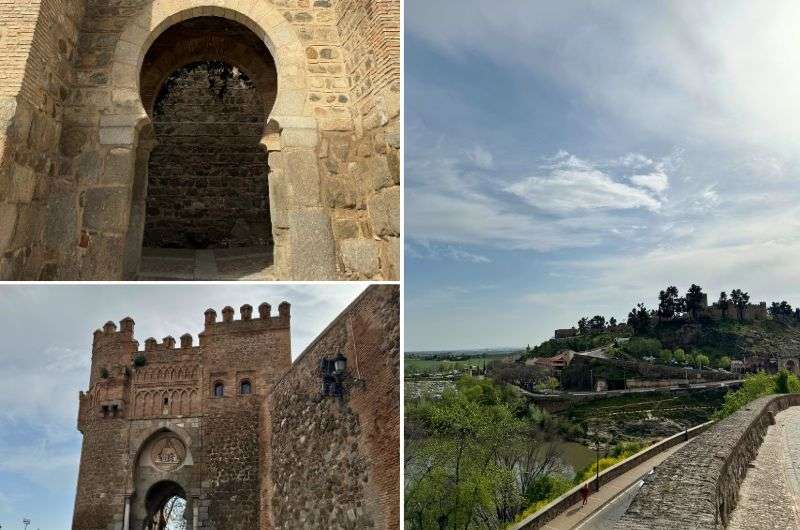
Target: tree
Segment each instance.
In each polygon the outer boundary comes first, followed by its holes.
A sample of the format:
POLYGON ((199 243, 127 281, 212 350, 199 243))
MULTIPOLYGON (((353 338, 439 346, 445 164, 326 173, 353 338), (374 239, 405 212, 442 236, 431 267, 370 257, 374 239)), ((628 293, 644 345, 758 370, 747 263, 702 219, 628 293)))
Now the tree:
POLYGON ((605 317, 600 315, 596 315, 590 319, 588 323, 589 327, 592 332, 599 332, 604 330, 606 324, 605 317))
POLYGON ((708 356, 702 353, 697 353, 694 357, 695 363, 698 365, 701 370, 704 365, 707 369, 710 365, 710 361, 708 356))
POLYGON ((728 311, 730 305, 730 301, 725 291, 721 291, 718 302, 718 306, 720 310, 722 319, 726 319, 728 311))
POLYGON ((654 356, 659 355, 662 348, 662 344, 659 340, 654 338, 635 337, 621 344, 621 349, 627 354, 638 359, 648 356, 654 356))
POLYGON ((586 334, 589 328, 588 324, 588 320, 586 317, 582 317, 578 322, 578 327, 580 335, 581 334, 586 334))
POLYGON ((665 290, 660 291, 659 296, 659 304, 657 313, 660 321, 669 320, 673 319, 678 311, 680 310, 682 304, 679 300, 679 292, 676 286, 670 286, 665 290))
POLYGON ((627 323, 633 329, 634 335, 641 335, 649 330, 651 323, 651 315, 643 303, 640 303, 629 312, 627 323))
POLYGON ((731 361, 730 357, 726 356, 722 356, 718 361, 718 367, 727 370, 729 369, 731 365, 731 361))
POLYGON ((405 501, 406 528, 413 530, 493 528, 504 527, 532 502, 530 496, 536 485, 556 471, 558 462, 555 444, 546 443, 542 431, 532 416, 519 413, 524 409, 515 393, 490 381, 466 377, 460 380, 455 389, 447 389, 440 399, 409 402, 406 407, 405 434, 405 501))
POLYGON ((671 350, 667 349, 662 349, 659 355, 660 360, 665 364, 669 364, 670 362, 673 358, 673 353, 671 350))
POLYGON ((737 311, 738 320, 743 321, 744 319, 744 314, 750 299, 748 292, 744 292, 740 289, 734 289, 731 293, 730 299, 737 311))
POLYGON ((782 316, 791 317, 793 314, 793 310, 790 304, 784 300, 779 303, 773 301, 769 310, 770 314, 774 317, 782 316))
POLYGON ((685 306, 687 311, 690 315, 691 319, 697 321, 699 313, 703 306, 703 300, 705 296, 701 287, 693 283, 687 291, 685 298, 685 306))
POLYGON ((684 363, 686 360, 686 356, 685 352, 682 348, 678 348, 674 350, 673 354, 673 358, 679 363, 684 363))
POLYGON ((611 328, 613 328, 617 326, 617 322, 616 318, 612 316, 609 320, 608 322, 608 326, 611 328))

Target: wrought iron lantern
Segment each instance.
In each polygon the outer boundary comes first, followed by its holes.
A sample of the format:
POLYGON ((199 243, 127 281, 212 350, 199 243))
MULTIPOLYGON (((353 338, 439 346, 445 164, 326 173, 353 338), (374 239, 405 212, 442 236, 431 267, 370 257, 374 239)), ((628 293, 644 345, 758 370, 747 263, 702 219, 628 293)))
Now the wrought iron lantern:
POLYGON ((321 361, 321 369, 323 382, 322 389, 322 397, 331 396, 341 398, 344 396, 345 390, 344 384, 347 379, 347 359, 339 352, 335 358, 323 358, 321 361))

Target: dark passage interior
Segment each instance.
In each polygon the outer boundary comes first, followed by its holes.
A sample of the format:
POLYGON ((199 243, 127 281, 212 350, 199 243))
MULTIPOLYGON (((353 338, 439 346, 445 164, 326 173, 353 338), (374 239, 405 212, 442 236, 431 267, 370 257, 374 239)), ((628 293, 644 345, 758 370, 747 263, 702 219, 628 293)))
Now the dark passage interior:
POLYGON ((277 78, 274 63, 266 47, 250 30, 235 22, 215 17, 198 17, 173 26, 158 38, 148 52, 142 70, 142 99, 152 118, 156 143, 149 157, 143 247, 181 249, 222 249, 240 247, 269 247, 272 242, 269 208, 267 155, 259 144, 267 117, 275 98, 277 78))
POLYGON ((149 490, 145 501, 148 514, 143 530, 183 530, 187 528, 186 511, 186 495, 183 489, 176 483, 169 481, 163 481, 156 484, 149 490))

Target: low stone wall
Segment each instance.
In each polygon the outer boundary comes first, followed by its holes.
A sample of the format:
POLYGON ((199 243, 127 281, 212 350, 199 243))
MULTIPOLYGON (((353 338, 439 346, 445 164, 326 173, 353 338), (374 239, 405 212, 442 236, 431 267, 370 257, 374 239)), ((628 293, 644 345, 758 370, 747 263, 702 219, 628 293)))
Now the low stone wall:
POLYGON ((676 528, 691 529, 721 529, 725 527, 736 504, 740 485, 744 479, 748 465, 756 455, 769 425, 774 423, 774 414, 791 406, 800 405, 800 393, 765 397, 754 401, 713 427, 659 465, 638 493, 623 517, 615 527, 618 530, 671 530, 676 528))
MULTIPOLYGON (((679 433, 654 444, 639 453, 600 472, 599 481, 601 486, 660 453, 684 441, 688 438, 692 438, 704 432, 714 423, 707 422, 690 429, 686 432, 679 433)), ((572 506, 581 500, 580 489, 587 483, 593 491, 596 487, 597 478, 593 478, 580 484, 556 499, 539 511, 533 514, 514 526, 510 527, 510 530, 534 530, 542 527, 572 506)))

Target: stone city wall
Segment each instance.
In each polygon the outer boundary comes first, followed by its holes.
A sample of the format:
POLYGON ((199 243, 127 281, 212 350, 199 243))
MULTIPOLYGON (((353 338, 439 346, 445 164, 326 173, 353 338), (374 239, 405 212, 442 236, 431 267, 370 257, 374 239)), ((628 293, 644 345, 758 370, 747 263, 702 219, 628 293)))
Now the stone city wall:
POLYGON ((639 491, 625 514, 616 526, 616 530, 671 530, 676 528, 707 529, 724 529, 736 504, 739 487, 744 479, 748 465, 757 454, 769 425, 774 423, 774 414, 789 407, 800 405, 800 393, 762 397, 748 404, 740 410, 715 425, 660 464, 639 491))
POLYGON ((309 528, 344 529, 378 528, 391 530, 399 528, 399 428, 399 290, 397 286, 371 286, 341 314, 297 359, 290 370, 271 390, 263 411, 266 438, 263 445, 266 455, 262 462, 262 530, 309 528), (347 358, 347 370, 352 379, 345 383, 346 392, 342 399, 321 395, 322 383, 320 361, 325 358, 332 359, 340 353, 347 358))

